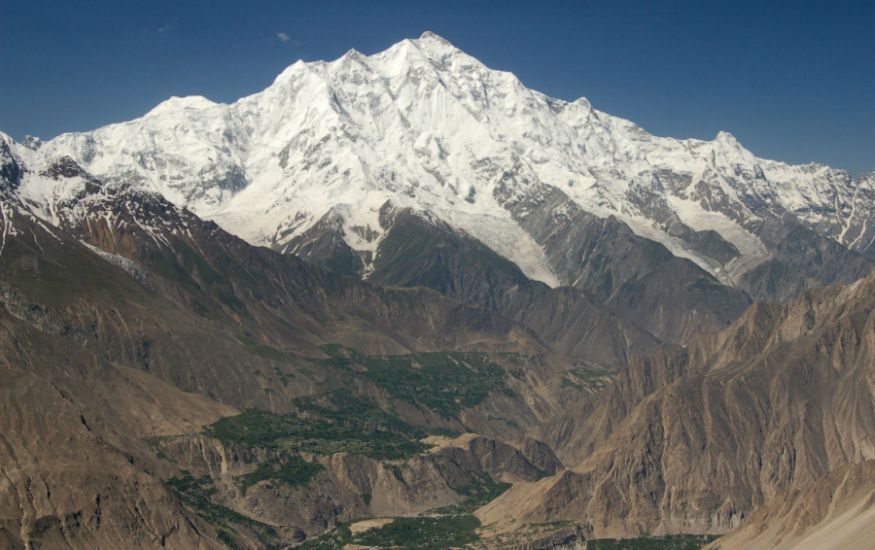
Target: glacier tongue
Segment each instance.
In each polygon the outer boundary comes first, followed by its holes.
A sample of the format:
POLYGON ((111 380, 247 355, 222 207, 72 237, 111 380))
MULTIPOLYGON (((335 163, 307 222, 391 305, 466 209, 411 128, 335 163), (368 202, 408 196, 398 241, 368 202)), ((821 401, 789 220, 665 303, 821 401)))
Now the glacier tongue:
MULTIPOLYGON (((369 56, 351 50, 335 61, 297 62, 283 71, 267 89, 226 105, 202 97, 170 98, 139 119, 84 132, 60 135, 35 150, 16 146, 30 171, 22 190, 38 201, 58 192, 34 175, 59 157, 69 156, 92 174, 158 192, 254 243, 280 247, 337 207, 346 224, 380 230, 374 214, 385 201, 426 211, 467 232, 519 265, 529 276, 554 286, 560 284, 537 243, 517 224, 495 197, 496 185, 509 170, 519 175, 519 185, 557 187, 585 211, 601 216, 616 215, 640 235, 663 243, 676 254, 688 257, 723 280, 730 280, 769 255, 754 233, 764 218, 791 214, 821 233, 859 247, 872 245, 871 207, 855 209, 860 196, 872 196, 875 178, 853 181, 848 173, 820 165, 795 166, 757 158, 728 133, 720 132, 712 142, 655 137, 631 122, 594 109, 587 100, 562 101, 527 88, 511 73, 491 69, 431 32, 369 56), (710 228, 736 247, 742 256, 724 265, 693 247, 683 236, 710 228)), ((364 251, 374 244, 346 231, 349 246, 364 251)))

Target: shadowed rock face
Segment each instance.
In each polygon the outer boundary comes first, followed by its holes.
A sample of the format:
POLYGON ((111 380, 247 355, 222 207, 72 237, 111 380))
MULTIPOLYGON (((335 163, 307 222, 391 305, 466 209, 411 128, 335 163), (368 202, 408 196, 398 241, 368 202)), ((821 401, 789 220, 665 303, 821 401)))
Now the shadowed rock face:
POLYGON ((312 264, 338 273, 353 276, 361 276, 370 258, 364 258, 347 244, 344 238, 343 219, 329 212, 316 224, 305 232, 293 239, 281 249, 284 253, 290 253, 305 259, 312 264))
POLYGON ((872 520, 875 515, 875 461, 869 460, 863 462, 839 467, 815 482, 786 491, 777 495, 750 517, 740 529, 720 539, 707 548, 714 550, 755 549, 800 549, 809 550, 829 548, 855 548, 864 549, 870 547, 875 533, 875 524, 872 520))
POLYGON ((22 174, 22 170, 20 165, 13 153, 9 143, 0 137, 0 191, 10 192, 15 190, 20 185, 22 174))
POLYGON ((563 462, 574 468, 531 487, 516 488, 481 510, 481 518, 496 521, 508 507, 516 507, 525 522, 551 516, 590 521, 599 536, 661 532, 725 532, 738 526, 761 505, 788 491, 801 490, 838 468, 875 457, 875 449, 869 436, 875 429, 872 371, 875 360, 875 274, 857 283, 810 292, 786 305, 754 305, 729 328, 715 335, 695 339, 684 351, 658 354, 633 365, 612 386, 596 396, 594 402, 560 421, 546 440, 558 445, 563 462))
MULTIPOLYGON (((547 345, 576 359, 589 361, 613 369, 626 363, 630 357, 653 348, 658 338, 685 340, 695 330, 724 326, 739 314, 749 301, 743 292, 725 286, 687 260, 678 259, 656 243, 635 236, 622 222, 588 217, 585 223, 579 220, 567 226, 571 238, 582 259, 577 265, 581 275, 575 286, 552 289, 525 276, 518 267, 469 235, 433 218, 405 209, 398 209, 387 203, 383 209, 384 232, 366 276, 368 280, 383 285, 431 288, 464 303, 499 312, 531 328, 547 345)), ((338 246, 332 249, 302 248, 306 259, 326 266, 345 253, 344 242, 332 236, 337 232, 326 224, 324 234, 310 242, 332 242, 338 246)), ((557 250, 568 244, 564 241, 555 245, 557 250)))
POLYGON ((368 280, 382 285, 431 288, 463 303, 498 312, 528 327, 544 342, 552 348, 578 361, 585 361, 613 370, 623 366, 631 356, 652 349, 658 342, 653 336, 605 308, 594 304, 584 292, 571 288, 551 289, 542 283, 531 281, 512 263, 493 252, 471 237, 437 221, 430 221, 408 210, 394 210, 384 218, 387 226, 368 280))
MULTIPOLYGON (((750 237, 763 245, 763 256, 751 265, 730 269, 738 257, 734 246, 712 231, 694 231, 664 210, 666 231, 674 237, 710 250, 709 257, 722 257, 717 263, 727 268, 720 281, 692 261, 676 256, 664 246, 637 234, 616 217, 601 218, 583 210, 559 189, 531 184, 520 192, 511 176, 495 190, 496 198, 543 250, 547 263, 562 285, 580 290, 588 301, 667 342, 684 343, 696 332, 722 329, 731 322, 754 300, 785 301, 804 291, 827 283, 855 281, 873 268, 872 260, 801 223, 793 215, 768 216, 749 225, 750 237)), ((496 295, 508 295, 502 288, 519 287, 524 276, 518 267, 469 235, 428 214, 394 208, 387 202, 382 210, 401 210, 403 215, 383 216, 382 234, 374 241, 375 252, 356 252, 344 241, 344 219, 341 213, 332 213, 293 241, 290 249, 312 262, 341 273, 363 274, 374 282, 407 286, 422 285, 487 308, 507 307, 496 303, 496 295), (498 263, 508 275, 501 279, 460 274, 465 271, 490 270, 495 274, 498 263), (443 243, 455 242, 453 246, 437 248, 439 233, 443 243)), ((538 302, 549 302, 554 293, 539 292, 538 302)), ((529 312, 528 318, 537 318, 537 312, 529 312)))
POLYGON ((841 245, 833 240, 822 237, 810 229, 794 221, 786 219, 763 224, 759 232, 760 238, 774 249, 774 256, 741 276, 740 284, 754 299, 783 301, 798 295, 806 289, 819 287, 825 283, 848 283, 863 277, 873 269, 873 263, 870 259, 841 245))

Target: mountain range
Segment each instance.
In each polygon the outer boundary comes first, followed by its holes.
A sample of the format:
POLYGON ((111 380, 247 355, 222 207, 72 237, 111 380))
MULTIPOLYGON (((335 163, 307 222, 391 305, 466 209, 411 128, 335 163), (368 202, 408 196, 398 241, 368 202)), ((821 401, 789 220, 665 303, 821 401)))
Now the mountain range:
POLYGON ((756 157, 725 131, 708 141, 658 137, 581 99, 568 103, 527 88, 511 73, 490 69, 431 32, 370 56, 352 50, 333 62, 296 62, 263 91, 226 105, 200 97, 171 98, 138 119, 44 141, 0 135, 0 366, 4 370, 0 499, 0 540, 12 547, 340 547, 344 545, 428 547, 566 548, 609 537, 717 537, 714 548, 863 547, 875 489, 866 479, 875 456, 873 264, 875 260, 875 174, 857 176, 819 164, 792 165, 756 157))

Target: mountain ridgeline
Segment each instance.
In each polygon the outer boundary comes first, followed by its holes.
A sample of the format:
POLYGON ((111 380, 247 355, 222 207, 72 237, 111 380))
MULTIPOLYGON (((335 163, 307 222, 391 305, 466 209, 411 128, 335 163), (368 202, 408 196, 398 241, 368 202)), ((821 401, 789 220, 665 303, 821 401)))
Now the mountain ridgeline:
POLYGON ((171 98, 139 119, 47 140, 0 138, 0 546, 12 548, 568 548, 615 547, 617 537, 652 548, 866 548, 874 507, 875 419, 875 179, 816 164, 795 166, 756 157, 723 131, 712 141, 666 139, 595 109, 584 99, 563 102, 527 88, 510 73, 492 70, 431 32, 369 56, 352 50, 334 62, 296 62, 263 91, 225 105, 201 97, 171 98))

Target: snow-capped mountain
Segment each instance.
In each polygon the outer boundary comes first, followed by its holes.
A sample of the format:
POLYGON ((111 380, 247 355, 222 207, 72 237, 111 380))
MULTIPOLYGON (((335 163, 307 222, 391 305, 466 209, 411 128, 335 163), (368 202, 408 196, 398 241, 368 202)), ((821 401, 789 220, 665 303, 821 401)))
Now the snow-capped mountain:
POLYGON ((18 195, 52 219, 56 208, 88 182, 85 175, 59 180, 45 173, 65 156, 99 179, 157 192, 252 243, 294 251, 298 239, 321 221, 330 220, 348 246, 372 259, 385 229, 380 222, 380 208, 387 203, 424 212, 474 237, 517 264, 529 277, 557 286, 572 282, 545 250, 545 228, 564 219, 570 209, 603 218, 614 216, 639 235, 663 244, 676 256, 688 258, 722 281, 732 283, 773 255, 778 245, 771 224, 791 222, 875 258, 875 175, 853 179, 848 172, 816 164, 795 166, 758 158, 723 131, 713 141, 685 140, 653 136, 631 122, 594 109, 585 98, 568 103, 527 88, 511 73, 491 69, 431 32, 403 41, 370 57, 352 50, 333 62, 297 62, 284 70, 266 90, 225 105, 201 97, 171 98, 138 119, 85 132, 64 134, 44 143, 32 139, 20 145, 1 135, 8 156, 15 157, 23 172, 15 177, 18 195), (557 206, 537 209, 549 195, 557 206))

